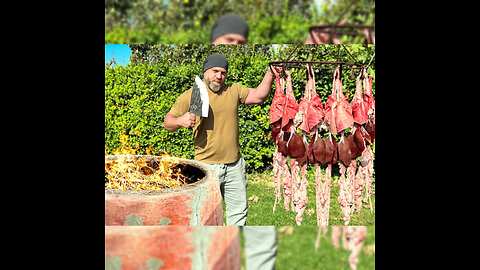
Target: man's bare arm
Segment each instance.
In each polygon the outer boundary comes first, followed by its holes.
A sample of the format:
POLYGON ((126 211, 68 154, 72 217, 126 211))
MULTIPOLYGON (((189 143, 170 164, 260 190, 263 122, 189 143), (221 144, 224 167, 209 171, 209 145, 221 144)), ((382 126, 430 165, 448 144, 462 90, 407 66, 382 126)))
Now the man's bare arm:
POLYGON ((163 125, 165 129, 171 132, 175 132, 176 131, 181 127, 189 128, 194 126, 196 121, 195 122, 196 115, 189 112, 186 112, 184 115, 177 117, 172 114, 168 113, 167 114, 164 119, 164 125, 163 125))
POLYGON ((261 83, 259 84, 257 88, 251 88, 249 92, 245 101, 245 105, 250 105, 263 103, 267 98, 271 90, 271 88, 274 77, 269 68, 268 68, 266 73, 261 83))

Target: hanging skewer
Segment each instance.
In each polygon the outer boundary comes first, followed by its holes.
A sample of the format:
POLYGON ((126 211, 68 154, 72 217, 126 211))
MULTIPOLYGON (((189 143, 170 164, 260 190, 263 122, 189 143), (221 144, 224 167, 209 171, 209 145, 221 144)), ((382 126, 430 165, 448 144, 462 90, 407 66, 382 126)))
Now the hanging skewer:
POLYGON ((323 61, 274 61, 269 63, 270 66, 272 66, 290 68, 305 68, 306 70, 306 64, 312 64, 313 69, 335 69, 337 65, 342 65, 344 70, 345 69, 360 69, 364 66, 363 65, 359 63, 341 62, 323 61), (313 66, 314 64, 327 65, 333 65, 332 67, 324 66, 313 66), (302 64, 301 66, 299 65, 289 65, 292 64, 302 64))

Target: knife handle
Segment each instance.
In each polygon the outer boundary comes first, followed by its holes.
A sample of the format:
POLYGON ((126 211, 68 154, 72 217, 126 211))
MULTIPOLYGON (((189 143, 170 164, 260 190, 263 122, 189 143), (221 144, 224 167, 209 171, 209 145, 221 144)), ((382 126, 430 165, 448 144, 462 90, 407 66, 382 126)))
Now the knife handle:
POLYGON ((185 123, 187 128, 193 128, 195 126, 196 122, 196 115, 190 112, 187 112, 182 116, 185 117, 184 122, 185 123))

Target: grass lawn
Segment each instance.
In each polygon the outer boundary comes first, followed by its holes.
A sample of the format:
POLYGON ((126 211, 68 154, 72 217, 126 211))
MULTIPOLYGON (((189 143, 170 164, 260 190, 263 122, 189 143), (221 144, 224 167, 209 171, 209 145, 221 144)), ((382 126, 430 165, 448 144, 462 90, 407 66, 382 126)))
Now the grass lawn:
MULTIPOLYGON (((277 226, 296 226, 295 218, 296 214, 290 211, 286 213, 282 194, 282 201, 278 204, 273 214, 273 207, 275 199, 274 188, 273 174, 272 170, 267 170, 262 173, 247 174, 248 185, 247 190, 247 198, 258 197, 258 201, 252 199, 248 201, 249 205, 246 225, 251 226, 266 226, 270 225, 277 226)), ((306 172, 309 183, 307 188, 308 196, 308 202, 303 217, 302 225, 317 225, 316 220, 316 212, 315 189, 314 181, 315 177, 314 169, 312 168, 306 172)), ((337 200, 339 191, 338 176, 332 175, 332 185, 330 199, 330 205, 329 226, 344 226, 343 215, 340 206, 337 200)), ((359 214, 355 212, 351 215, 350 226, 366 226, 375 224, 375 195, 372 195, 373 214, 371 213, 369 203, 365 201, 359 214)), ((224 221, 226 225, 225 204, 224 206, 224 221)), ((375 182, 373 188, 373 194, 375 194, 375 182)))
MULTIPOLYGON (((350 270, 348 259, 351 253, 343 248, 341 237, 339 241, 340 247, 339 251, 335 249, 331 240, 331 227, 329 227, 326 235, 321 237, 319 248, 315 251, 315 244, 318 228, 317 226, 280 226, 276 227, 278 241, 276 263, 276 270, 289 269, 318 269, 341 270, 350 270)), ((357 266, 358 270, 369 269, 367 270, 375 269, 375 225, 371 226, 367 226, 367 236, 364 241, 362 249, 359 255, 359 262, 357 266)), ((245 251, 242 247, 242 269, 245 269, 245 251)), ((243 233, 240 230, 240 241, 243 248, 244 246, 243 233)))

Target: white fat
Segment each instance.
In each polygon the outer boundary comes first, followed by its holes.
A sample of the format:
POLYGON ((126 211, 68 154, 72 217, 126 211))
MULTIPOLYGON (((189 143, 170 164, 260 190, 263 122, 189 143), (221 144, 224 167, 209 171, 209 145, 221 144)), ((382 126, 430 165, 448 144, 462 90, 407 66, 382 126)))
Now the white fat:
POLYGON ((299 112, 295 115, 295 117, 293 122, 296 128, 297 127, 303 122, 303 113, 299 112))

